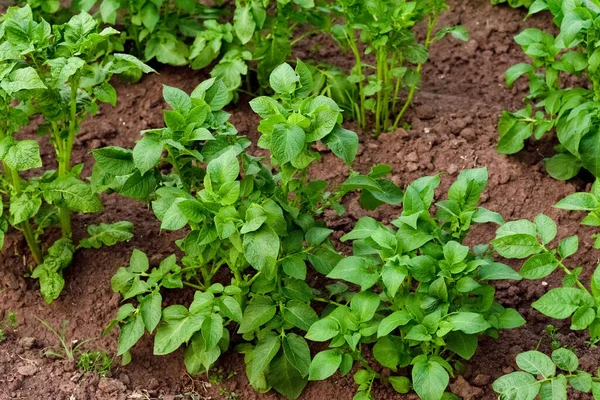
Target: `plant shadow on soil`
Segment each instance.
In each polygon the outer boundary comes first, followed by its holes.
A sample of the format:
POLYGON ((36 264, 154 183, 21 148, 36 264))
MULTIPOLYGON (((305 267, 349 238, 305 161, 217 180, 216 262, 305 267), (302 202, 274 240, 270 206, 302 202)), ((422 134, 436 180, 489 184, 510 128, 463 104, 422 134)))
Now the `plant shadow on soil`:
MULTIPOLYGON (((504 86, 504 70, 525 58, 513 37, 527 26, 548 29, 552 24, 548 15, 524 20, 524 11, 491 6, 487 0, 450 0, 451 7, 440 23, 465 25, 471 36, 467 43, 446 39, 433 46, 430 62, 425 67, 422 87, 407 117, 410 127, 374 139, 367 133, 359 134, 361 142, 355 168, 363 173, 380 161, 393 165, 393 181, 402 187, 418 177, 445 172, 435 198, 441 199, 461 169, 488 166, 490 181, 482 202, 486 208, 499 212, 508 220, 533 217, 543 211, 559 223, 559 238, 579 234, 581 251, 572 260, 584 268, 583 278, 586 282, 598 262, 599 253, 592 248, 592 229, 579 224, 582 215, 551 208, 562 197, 589 185, 589 179, 578 178, 568 182, 554 181, 544 170, 543 159, 551 155, 555 139, 550 135, 539 142, 531 142, 520 155, 508 157, 495 153, 497 120, 502 110, 519 108, 527 86, 521 81, 511 90, 504 86)), ((43 348, 57 344, 57 338, 39 323, 37 317, 59 327, 62 320, 69 320, 68 338, 81 340, 99 337, 87 347, 115 352, 117 334, 100 337, 119 306, 120 297, 110 289, 110 277, 127 262, 134 247, 149 253, 154 264, 176 251, 174 242, 182 232, 162 232, 151 210, 134 201, 107 195, 104 213, 74 217, 74 237, 82 238, 88 224, 129 220, 135 224, 135 238, 110 248, 77 251, 71 267, 65 272, 66 286, 62 296, 50 306, 44 304, 35 281, 23 276, 27 271, 27 247, 20 234, 9 232, 0 261, 0 319, 15 311, 19 325, 0 346, 0 399, 149 399, 153 398, 278 399, 276 393, 256 394, 247 382, 242 356, 230 351, 216 364, 225 380, 207 376, 191 377, 184 370, 182 350, 163 357, 152 356, 152 340, 147 334, 132 351, 133 361, 123 368, 116 359, 109 378, 101 378, 93 373, 79 374, 72 362, 41 357, 43 348)), ((85 123, 75 145, 74 162, 86 162, 84 175, 89 174, 93 160, 89 151, 109 144, 132 148, 141 130, 162 126, 162 83, 190 91, 207 76, 208 72, 166 67, 157 75, 146 76, 138 85, 117 84, 119 103, 114 109, 104 104, 100 113, 85 123)), ((498 340, 484 339, 464 375, 451 382, 452 391, 466 399, 495 399, 490 383, 516 367, 514 359, 518 352, 539 347, 548 351, 551 340, 543 331, 551 321, 530 308, 530 304, 550 288, 560 286, 560 276, 551 276, 544 282, 497 283, 497 299, 504 305, 516 308, 528 321, 526 327, 502 332, 498 340)), ((367 214, 388 223, 401 211, 388 205, 368 214, 359 207, 356 196, 344 199, 347 212, 342 218, 329 213, 325 217, 338 239, 359 218, 367 214)), ((353 60, 325 38, 306 39, 294 55, 305 60, 320 60, 348 68, 353 60)), ((352 399, 355 389, 351 373, 344 377, 336 375, 324 382, 309 383, 300 399, 352 399)), ((586 346, 586 333, 570 332, 568 322, 554 322, 564 345, 577 349, 582 368, 592 372, 600 363, 600 351, 586 346)), ((258 117, 249 109, 248 98, 230 106, 231 120, 241 134, 257 140, 258 117)), ((339 184, 347 170, 332 155, 324 151, 322 161, 311 176, 339 184)), ((494 237, 495 225, 477 226, 467 240, 468 244, 486 243, 494 237)), ((417 399, 415 394, 400 396, 389 386, 378 384, 372 393, 376 399, 417 399)), ((166 303, 190 302, 193 292, 184 290, 167 292, 166 303)), ((45 141, 42 145, 44 164, 51 168, 53 150, 45 141)), ((322 278, 312 275, 310 284, 322 285, 322 278)), ((592 396, 570 394, 568 399, 584 399, 592 396)), ((35 137, 32 128, 22 135, 35 137)), ((347 123, 349 130, 357 126, 347 123)))

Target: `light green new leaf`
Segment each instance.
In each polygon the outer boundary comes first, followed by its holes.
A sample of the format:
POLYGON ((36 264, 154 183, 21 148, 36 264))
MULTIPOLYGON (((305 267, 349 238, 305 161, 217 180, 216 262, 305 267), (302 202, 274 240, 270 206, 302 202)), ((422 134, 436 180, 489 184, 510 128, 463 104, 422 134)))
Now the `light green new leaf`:
POLYGON ((323 380, 333 375, 338 368, 339 368, 342 361, 342 353, 338 350, 326 350, 321 352, 320 352, 315 356, 310 365, 309 374, 309 380, 313 381, 318 380, 323 380))
POLYGON ((422 400, 440 400, 449 382, 449 375, 442 365, 437 362, 427 359, 427 357, 422 355, 415 359, 412 374, 413 388, 422 400))

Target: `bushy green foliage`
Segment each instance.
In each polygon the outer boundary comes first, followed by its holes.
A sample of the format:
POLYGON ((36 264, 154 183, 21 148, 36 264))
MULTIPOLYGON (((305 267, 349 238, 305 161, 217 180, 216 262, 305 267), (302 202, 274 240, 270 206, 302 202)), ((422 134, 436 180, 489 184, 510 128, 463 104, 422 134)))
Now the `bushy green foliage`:
POLYGON ((516 362, 521 371, 513 372, 498 379, 493 383, 493 389, 498 393, 501 400, 532 400, 539 397, 540 400, 561 399, 567 399, 568 390, 578 392, 591 393, 595 400, 600 399, 600 369, 595 377, 588 372, 579 370, 579 360, 576 354, 565 348, 558 348, 552 352, 551 357, 539 351, 527 351, 517 355, 516 362))
POLYGON ((568 180, 576 175, 583 167, 596 176, 600 176, 599 160, 600 154, 597 150, 600 142, 600 134, 598 130, 599 70, 600 51, 597 46, 600 36, 595 26, 600 15, 600 8, 595 2, 580 0, 569 1, 551 0, 537 0, 530 8, 529 15, 548 9, 554 16, 554 22, 561 30, 557 36, 529 27, 514 38, 531 59, 530 63, 517 64, 506 72, 506 82, 510 86, 521 76, 528 77, 530 93, 525 99, 526 107, 516 112, 504 112, 499 123, 500 140, 498 146, 498 152, 512 154, 522 150, 526 140, 532 136, 539 140, 544 135, 554 129, 560 143, 556 148, 557 154, 546 161, 547 170, 555 179, 568 180), (577 76, 580 80, 566 78, 577 76), (572 86, 573 82, 581 82, 572 86))
POLYGON ((358 87, 358 96, 353 99, 351 111, 363 129, 367 126, 367 110, 375 115, 375 135, 397 128, 404 114, 410 105, 421 78, 420 73, 423 65, 429 57, 429 46, 449 33, 462 40, 466 40, 468 36, 463 27, 445 28, 436 31, 436 26, 439 16, 448 7, 444 0, 407 1, 403 0, 387 1, 383 0, 343 0, 336 3, 334 10, 344 21, 332 27, 331 33, 344 49, 351 51, 355 58, 355 65, 348 79, 358 87), (425 40, 420 44, 414 31, 415 26, 426 19, 427 31, 425 40), (376 65, 372 67, 365 63, 365 57, 371 54, 375 55, 376 65), (403 91, 409 91, 404 100, 400 97, 403 91), (360 47, 357 38, 363 43, 360 47))
MULTIPOLYGON (((2 240, 9 224, 22 231, 31 250, 36 267, 31 276, 40 279, 41 291, 46 301, 50 302, 57 298, 64 285, 61 271, 70 264, 75 247, 71 240, 71 212, 97 212, 103 209, 98 197, 81 177, 82 164, 72 166, 71 158, 75 137, 87 115, 95 113, 100 102, 116 103, 116 91, 108 82, 112 75, 134 70, 148 72, 153 70, 134 57, 123 54, 110 55, 110 49, 106 46, 108 38, 118 32, 110 27, 100 31, 97 22, 88 14, 82 13, 73 17, 65 24, 52 26, 44 20, 35 21, 30 6, 9 8, 0 26, 0 46, 2 50, 0 60, 0 155, 4 171, 0 184, 0 191, 8 204, 4 206, 0 224, 2 240), (21 173, 43 167, 38 144, 35 140, 19 140, 16 136, 21 128, 29 124, 30 117, 41 115, 44 121, 39 130, 55 147, 58 170, 45 170, 41 175, 23 179, 21 173), (44 257, 40 239, 45 229, 60 222, 63 237, 55 242, 44 257)), ((115 243, 116 239, 107 239, 111 230, 119 230, 121 240, 131 237, 132 226, 128 222, 117 226, 105 225, 88 228, 95 233, 94 247, 98 247, 98 235, 105 236, 104 243, 115 243)), ((84 241, 78 246, 85 247, 92 244, 84 241)))
POLYGON ((491 0, 491 4, 495 5, 507 3, 510 7, 516 8, 523 7, 528 8, 533 4, 535 0, 491 0))
MULTIPOLYGON (((553 249, 550 245, 557 235, 557 227, 553 220, 544 214, 539 214, 534 221, 522 220, 508 222, 499 228, 492 243, 496 252, 505 258, 526 259, 520 271, 520 275, 526 279, 543 279, 558 269, 564 274, 563 287, 550 289, 545 295, 532 304, 534 308, 546 316, 557 319, 564 319, 571 318, 571 330, 589 330, 591 343, 597 343, 600 339, 600 316, 597 311, 600 304, 600 268, 596 268, 590 280, 591 293, 578 278, 583 271, 583 267, 569 268, 564 261, 578 252, 578 236, 573 236, 561 239, 553 249)), ((577 204, 579 195, 571 195, 561 202, 573 205, 577 204)))
POLYGON ((486 245, 475 246, 472 250, 461 244, 472 224, 489 222, 504 223, 500 215, 476 206, 487 183, 487 172, 484 168, 464 171, 450 189, 448 199, 437 203, 438 211, 432 216, 429 211, 440 179, 436 176, 420 178, 408 186, 404 195, 402 215, 393 222, 393 229, 367 217, 360 219, 352 231, 342 237, 342 241, 353 240, 353 255, 342 259, 327 276, 360 286, 360 292, 348 291, 348 286, 338 283, 329 287, 332 303, 324 310, 322 318, 310 327, 305 338, 315 341, 330 341, 330 349, 318 353, 311 362, 309 380, 323 380, 338 370, 344 375, 358 362, 361 369, 353 376, 360 388, 356 398, 370 399, 373 379, 388 380, 399 393, 407 393, 412 387, 422 400, 440 400, 444 394, 455 367, 463 366, 459 359, 468 360, 476 353, 479 335, 497 336, 499 330, 518 327, 526 322, 514 309, 506 309, 494 301, 495 288, 488 282, 498 279, 520 279, 519 275, 508 266, 493 261, 486 245), (412 380, 402 376, 382 377, 369 366, 362 353, 363 347, 374 343, 373 356, 378 363, 394 372, 412 366, 412 380))
POLYGON ((260 146, 270 151, 272 167, 245 151, 251 143, 228 122, 229 114, 222 109, 229 102, 228 89, 223 82, 214 78, 202 83, 189 95, 179 89, 164 86, 164 97, 172 109, 164 112, 166 128, 146 131, 133 150, 111 147, 95 150, 96 163, 92 181, 97 190, 112 190, 129 197, 151 201, 153 211, 161 223, 161 229, 179 230, 187 226, 190 232, 177 243, 185 255, 179 262, 174 254, 163 260, 158 267, 152 268, 145 253, 135 250, 127 268, 121 268, 112 280, 112 287, 129 301, 121 307, 113 324, 121 326, 117 353, 127 359, 131 348, 145 332, 154 333, 154 354, 168 354, 185 345, 185 363, 189 372, 195 374, 208 370, 229 345, 229 327, 237 325, 237 332, 246 341, 236 349, 245 354, 249 381, 258 392, 274 389, 291 398, 297 397, 307 382, 310 354, 307 343, 297 332, 306 331, 317 318, 310 304, 315 294, 305 281, 307 274, 307 261, 318 271, 326 275, 342 257, 333 248, 327 237, 332 233, 315 217, 330 206, 343 213, 340 200, 348 191, 362 189, 372 207, 383 201, 399 202, 402 192, 383 178, 391 169, 381 166, 369 175, 352 174, 345 183, 329 192, 326 181, 308 180, 308 166, 320 158, 312 148, 318 141, 325 144, 350 166, 357 152, 358 139, 355 133, 343 129, 340 108, 331 100, 322 96, 311 96, 312 76, 304 64, 298 60, 296 70, 285 63, 271 74, 270 81, 276 96, 253 99, 252 107, 262 117, 260 146), (185 287, 197 289, 190 306, 173 305, 163 309, 161 290, 185 287), (226 287, 213 279, 223 268, 232 278, 226 287))

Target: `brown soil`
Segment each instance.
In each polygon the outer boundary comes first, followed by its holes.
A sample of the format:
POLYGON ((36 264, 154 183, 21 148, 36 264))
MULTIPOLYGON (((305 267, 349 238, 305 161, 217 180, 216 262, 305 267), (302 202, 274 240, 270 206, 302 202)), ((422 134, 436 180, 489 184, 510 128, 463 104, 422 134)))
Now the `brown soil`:
MULTIPOLYGON (((501 110, 518 108, 527 88, 522 83, 509 90, 504 86, 504 70, 525 57, 511 38, 525 27, 535 26, 550 29, 550 18, 543 16, 523 21, 525 12, 504 7, 491 7, 488 0, 451 0, 451 8, 442 23, 465 25, 472 36, 468 44, 447 39, 433 46, 430 62, 425 69, 423 87, 407 117, 411 128, 372 139, 368 133, 362 134, 356 168, 364 172, 376 163, 383 162, 393 165, 395 183, 403 186, 420 176, 446 172, 436 196, 441 198, 461 169, 488 166, 490 179, 483 206, 502 213, 506 219, 532 218, 539 213, 547 213, 559 223, 559 237, 579 234, 581 251, 572 261, 584 268, 584 279, 588 278, 597 264, 599 255, 592 247, 592 229, 579 225, 580 215, 551 208, 559 199, 589 184, 582 177, 566 183, 553 180, 545 171, 542 160, 552 154, 553 137, 531 144, 517 156, 507 157, 496 153, 496 124, 501 110)), ((181 351, 162 357, 152 356, 152 340, 147 336, 133 350, 133 362, 121 368, 117 359, 109 378, 101 378, 92 373, 80 375, 72 362, 42 357, 43 349, 57 344, 58 340, 39 322, 38 317, 57 328, 63 320, 70 320, 67 338, 77 340, 99 337, 87 349, 106 349, 111 355, 116 347, 116 332, 101 338, 102 332, 116 312, 121 298, 110 290, 110 277, 126 262, 135 247, 147 252, 155 262, 175 251, 174 241, 181 233, 161 232, 152 212, 138 203, 114 196, 104 196, 106 208, 102 214, 76 217, 73 224, 75 237, 84 236, 87 224, 128 220, 134 223, 136 235, 130 242, 99 250, 79 250, 66 274, 67 285, 61 297, 48 307, 41 298, 35 281, 25 277, 27 254, 23 238, 14 232, 9 234, 0 261, 3 272, 0 277, 0 319, 15 311, 19 326, 8 332, 8 339, 0 345, 0 399, 176 399, 233 399, 271 399, 279 398, 275 393, 257 395, 247 383, 242 357, 232 352, 223 357, 212 376, 191 377, 185 372, 181 351)), ((89 153, 92 149, 109 145, 132 147, 143 129, 162 126, 162 83, 189 91, 207 77, 206 73, 186 69, 164 68, 159 75, 148 76, 136 85, 118 84, 119 102, 117 108, 103 107, 101 113, 85 122, 77 142, 74 162, 85 162, 87 174, 93 161, 89 153)), ((513 371, 515 354, 540 344, 547 351, 551 340, 542 332, 550 321, 531 309, 530 304, 550 288, 560 285, 560 276, 550 276, 546 282, 497 283, 497 297, 504 305, 514 307, 529 321, 525 327, 502 333, 499 340, 484 339, 464 375, 451 384, 453 391, 467 399, 495 399, 491 384, 498 376, 513 371)), ((309 383, 301 399, 352 399, 355 389, 351 374, 345 377, 336 376, 324 382, 309 383)), ((600 351, 587 347, 585 332, 570 332, 566 322, 551 321, 565 333, 558 336, 565 344, 578 350, 583 368, 591 372, 600 364, 600 351)), ((347 68, 352 59, 325 40, 309 41, 296 55, 305 59, 321 59, 347 68)), ((241 133, 256 139, 257 118, 243 99, 231 108, 232 120, 241 133)), ((327 216, 328 222, 339 236, 364 214, 353 197, 346 201, 348 212, 344 217, 327 216)), ((324 154, 322 165, 313 172, 313 176, 337 182, 342 179, 345 169, 329 154, 324 154)), ((494 237, 495 225, 478 226, 469 239, 470 244, 485 243, 494 237)), ((415 395, 401 396, 380 383, 373 392, 376 399, 416 399, 415 395)), ((384 207, 370 214, 386 222, 398 216, 398 208, 384 207)), ((53 150, 44 142, 43 155, 49 167, 53 150)), ((188 297, 189 293, 167 293, 167 301, 188 297)))

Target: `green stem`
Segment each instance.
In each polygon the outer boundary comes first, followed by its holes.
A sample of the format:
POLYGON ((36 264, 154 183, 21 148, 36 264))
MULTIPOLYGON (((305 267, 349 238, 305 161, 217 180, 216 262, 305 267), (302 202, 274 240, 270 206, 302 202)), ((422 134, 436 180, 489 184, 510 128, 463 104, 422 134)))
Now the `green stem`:
POLYGON ((312 299, 314 301, 326 303, 338 306, 344 306, 343 304, 330 300, 318 297, 316 297, 312 299))
POLYGON ((194 284, 186 281, 185 281, 182 283, 186 286, 199 290, 204 291, 205 289, 205 288, 199 285, 194 284))
POLYGON ((359 92, 360 98, 359 103, 359 109, 358 122, 362 130, 366 128, 366 112, 365 107, 366 97, 364 92, 363 71, 363 67, 361 57, 356 42, 354 30, 352 30, 348 37, 350 47, 355 57, 356 70, 359 77, 359 92))
POLYGON ((376 57, 377 59, 377 83, 382 85, 382 87, 377 93, 376 116, 376 129, 375 133, 378 137, 381 133, 381 120, 382 116, 383 96, 383 86, 385 83, 383 80, 384 70, 383 63, 381 58, 383 53, 382 49, 378 49, 376 57))
MULTIPOLYGON (((28 220, 27 220, 19 224, 19 228, 23 231, 24 236, 29 247, 35 262, 37 265, 41 264, 43 259, 41 250, 39 244, 36 239, 30 224, 28 220)), ((13 186, 18 195, 22 191, 20 178, 18 172, 10 168, 5 164, 3 164, 3 168, 4 168, 7 175, 10 174, 13 186)))
MULTIPOLYGON (((411 87, 406 101, 400 112, 397 117, 393 126, 392 131, 397 129, 402 118, 412 103, 417 87, 417 82, 411 86, 411 87)), ((430 46, 433 41, 431 37, 438 18, 437 14, 433 15, 430 15, 428 21, 428 28, 425 43, 425 47, 428 52, 430 47, 430 46)), ((417 65, 416 73, 420 75, 423 65, 423 63, 417 65)))
MULTIPOLYGON (((56 138, 56 149, 58 156, 59 169, 58 173, 59 177, 63 177, 69 174, 71 170, 71 156, 75 137, 78 127, 77 120, 77 93, 79 86, 80 78, 77 73, 70 82, 71 88, 71 92, 67 138, 63 140, 60 136, 56 138)), ((69 238, 72 236, 71 218, 71 212, 66 206, 59 208, 59 216, 62 232, 62 236, 69 238)))

